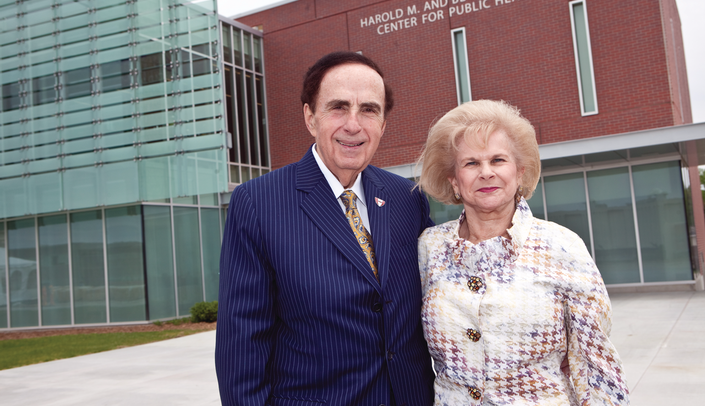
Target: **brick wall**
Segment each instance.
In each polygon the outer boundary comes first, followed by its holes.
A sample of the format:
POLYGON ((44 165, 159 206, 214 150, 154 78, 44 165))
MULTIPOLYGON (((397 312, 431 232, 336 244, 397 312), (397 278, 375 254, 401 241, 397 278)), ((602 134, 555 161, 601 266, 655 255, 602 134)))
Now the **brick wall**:
POLYGON ((592 48, 599 115, 581 117, 568 0, 396 0, 386 1, 364 0, 299 0, 295 2, 238 19, 244 24, 263 27, 272 164, 276 168, 298 160, 314 140, 304 127, 299 95, 303 74, 323 54, 337 50, 361 51, 381 65, 395 94, 396 105, 388 119, 387 129, 372 164, 382 167, 413 163, 422 149, 429 126, 443 114, 457 105, 450 29, 465 27, 473 99, 504 99, 519 107, 536 128, 540 144, 676 125, 691 122, 690 109, 679 19, 674 0, 588 0, 586 5, 592 48))

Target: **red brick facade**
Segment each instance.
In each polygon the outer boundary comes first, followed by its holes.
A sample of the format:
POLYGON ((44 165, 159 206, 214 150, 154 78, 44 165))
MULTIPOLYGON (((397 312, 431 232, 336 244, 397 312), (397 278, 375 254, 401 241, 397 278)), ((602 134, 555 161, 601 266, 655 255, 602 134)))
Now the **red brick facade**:
POLYGON ((277 168, 300 159, 313 140, 305 129, 299 95, 302 78, 307 68, 323 55, 336 50, 361 51, 381 65, 395 94, 396 105, 389 118, 386 133, 372 164, 383 167, 414 163, 421 150, 429 127, 434 120, 457 105, 451 36, 451 29, 465 27, 472 99, 503 99, 518 106, 535 127, 541 144, 669 126, 692 122, 679 17, 674 0, 586 0, 599 114, 585 117, 581 115, 568 0, 347 0, 299 0, 239 19, 244 24, 263 27, 272 167, 277 168))

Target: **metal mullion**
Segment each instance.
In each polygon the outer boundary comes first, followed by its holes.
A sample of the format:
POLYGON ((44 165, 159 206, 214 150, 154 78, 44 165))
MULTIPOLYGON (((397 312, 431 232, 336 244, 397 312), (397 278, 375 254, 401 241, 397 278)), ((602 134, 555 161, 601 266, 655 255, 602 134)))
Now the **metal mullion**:
POLYGON ((585 190, 586 202, 586 207, 588 219, 589 233, 592 255, 594 261, 596 262, 595 247, 594 242, 591 212, 589 194, 587 179, 587 171, 584 170, 583 173, 584 186, 585 190))
POLYGON ((37 289, 38 321, 38 325, 42 327, 42 311, 41 288, 41 282, 40 271, 41 267, 39 251, 39 246, 38 223, 38 216, 35 216, 34 220, 35 228, 35 249, 36 271, 37 289))
POLYGON ((109 284, 108 274, 107 251, 107 241, 106 224, 105 209, 101 207, 102 225, 103 247, 104 282, 106 298, 105 300, 106 304, 106 322, 110 324, 110 307, 109 284))
POLYGON ((198 216, 199 236, 200 258, 201 269, 202 285, 202 293, 203 301, 207 300, 206 299, 205 282, 205 276, 204 263, 203 259, 204 257, 203 250, 203 246, 202 241, 203 243, 202 220, 201 214, 200 199, 198 208, 197 206, 198 216))
POLYGON ((541 188, 543 200, 544 216, 544 220, 545 218, 548 222, 547 207, 547 203, 545 189, 545 177, 541 175, 541 188))
POLYGON ((172 257, 173 263, 174 284, 175 296, 175 306, 176 312, 175 316, 179 318, 179 304, 178 285, 177 264, 176 260, 175 233, 174 210, 174 205, 170 206, 171 226, 172 257))
POLYGON ((11 310, 10 291, 9 268, 9 252, 8 229, 8 223, 6 220, 4 223, 4 239, 5 261, 5 270, 6 292, 7 307, 6 311, 7 315, 7 327, 10 328, 11 326, 11 310))
POLYGON ((71 229, 70 216, 68 213, 66 214, 67 220, 68 257, 69 277, 69 289, 70 305, 71 325, 75 325, 75 316, 74 295, 73 280, 72 257, 72 250, 71 229))
POLYGON ((630 164, 628 168, 632 206, 634 224, 637 249, 637 255, 639 268, 640 280, 641 285, 644 283, 643 265, 640 238, 639 227, 635 195, 633 179, 632 170, 632 165, 630 164))

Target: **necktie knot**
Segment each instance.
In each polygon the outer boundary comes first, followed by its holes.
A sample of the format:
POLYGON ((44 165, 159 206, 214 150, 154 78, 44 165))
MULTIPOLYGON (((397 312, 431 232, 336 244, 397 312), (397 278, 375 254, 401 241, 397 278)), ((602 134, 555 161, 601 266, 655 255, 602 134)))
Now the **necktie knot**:
POLYGON ((357 197, 355 193, 353 191, 349 190, 345 190, 341 196, 342 197, 340 197, 346 209, 346 210, 355 209, 356 209, 356 205, 355 201, 357 197))

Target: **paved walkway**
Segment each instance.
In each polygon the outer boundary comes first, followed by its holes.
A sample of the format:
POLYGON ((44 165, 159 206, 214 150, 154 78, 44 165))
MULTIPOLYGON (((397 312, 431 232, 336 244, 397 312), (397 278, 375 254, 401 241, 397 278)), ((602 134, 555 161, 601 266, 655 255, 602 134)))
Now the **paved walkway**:
MULTIPOLYGON (((0 406, 90 405, 219 405, 219 399, 213 362, 215 331, 160 342, 57 361, 0 371, 0 406)), ((631 399, 634 406, 703 406, 705 397, 705 292, 670 292, 666 293, 611 293, 613 308, 613 323, 612 338, 624 362, 627 379, 632 393, 631 399)))

